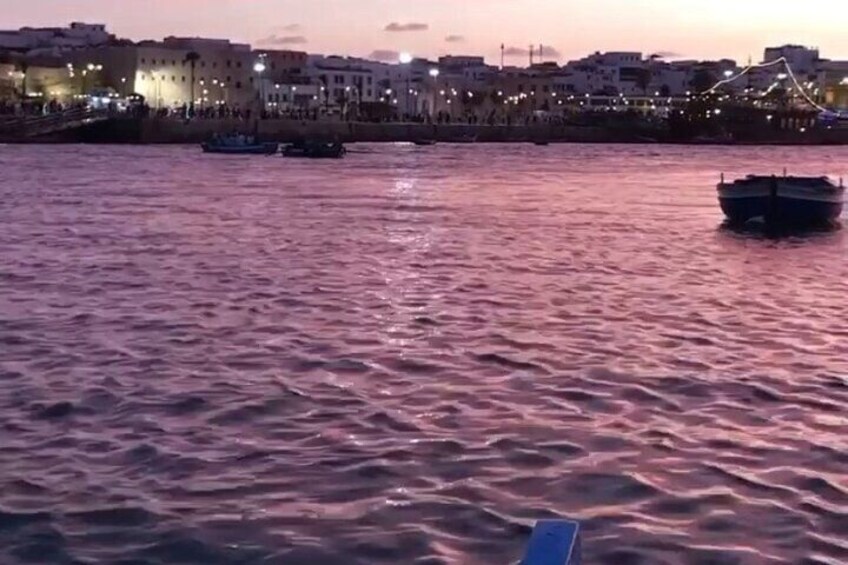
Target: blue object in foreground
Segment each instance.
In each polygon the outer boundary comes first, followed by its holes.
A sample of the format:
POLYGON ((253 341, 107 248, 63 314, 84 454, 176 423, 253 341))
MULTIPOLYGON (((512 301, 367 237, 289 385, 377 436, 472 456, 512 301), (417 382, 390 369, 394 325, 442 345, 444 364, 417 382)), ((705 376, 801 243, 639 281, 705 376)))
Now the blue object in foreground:
POLYGON ((525 555, 519 565, 581 565, 581 551, 580 528, 578 522, 563 521, 539 521, 534 529, 525 555))

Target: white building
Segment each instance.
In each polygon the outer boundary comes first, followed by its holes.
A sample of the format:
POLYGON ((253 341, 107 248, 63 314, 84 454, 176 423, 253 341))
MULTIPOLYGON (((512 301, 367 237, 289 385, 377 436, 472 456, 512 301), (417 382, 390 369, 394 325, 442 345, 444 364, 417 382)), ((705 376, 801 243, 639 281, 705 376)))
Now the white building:
POLYGON ((378 88, 372 70, 366 67, 363 60, 355 58, 309 56, 306 72, 307 76, 318 86, 320 101, 326 109, 339 109, 345 113, 352 105, 373 102, 377 99, 378 88))
POLYGON ((270 79, 263 79, 262 94, 265 100, 265 110, 273 113, 278 112, 283 113, 295 110, 310 110, 321 106, 323 99, 319 85, 307 81, 287 82, 276 82, 270 79))
POLYGON ((322 56, 309 56, 308 75, 326 88, 325 103, 332 107, 341 107, 352 102, 381 102, 394 106, 399 114, 415 114, 426 113, 431 103, 430 93, 440 78, 432 76, 431 71, 439 68, 436 63, 423 59, 414 59, 408 63, 397 63, 393 64, 352 57, 322 56))
POLYGON ((56 53, 65 50, 104 45, 114 40, 114 36, 107 32, 104 24, 90 24, 75 22, 65 28, 57 27, 39 28, 25 27, 18 30, 12 30, 0 31, 0 50, 14 51, 24 53, 35 51, 42 53, 52 52, 56 53))
POLYGON ((257 108, 266 94, 261 87, 266 80, 276 83, 291 83, 291 76, 301 76, 301 69, 306 61, 306 53, 281 51, 253 51, 250 45, 215 39, 169 37, 161 41, 143 41, 136 44, 106 46, 73 51, 71 61, 82 92, 95 84, 110 86, 123 95, 135 93, 143 96, 152 108, 171 108, 191 105, 193 99, 196 107, 223 105, 244 110, 257 108))

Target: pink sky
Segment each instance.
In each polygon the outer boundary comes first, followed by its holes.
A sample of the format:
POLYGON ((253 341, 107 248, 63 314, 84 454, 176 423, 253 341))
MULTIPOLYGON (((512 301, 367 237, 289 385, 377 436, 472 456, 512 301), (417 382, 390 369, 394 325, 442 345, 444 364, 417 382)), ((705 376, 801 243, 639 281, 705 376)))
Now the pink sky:
MULTIPOLYGON (((714 58, 728 56, 744 62, 750 54, 757 61, 766 45, 796 43, 820 47, 824 57, 848 59, 848 45, 840 16, 819 11, 831 0, 816 0, 806 3, 791 0, 28 0, 17 2, 7 0, 3 9, 3 27, 13 28, 25 25, 62 25, 74 20, 107 24, 115 34, 133 39, 158 38, 171 34, 222 37, 258 44, 261 39, 274 39, 277 45, 319 53, 366 55, 376 50, 408 51, 425 57, 446 54, 482 54, 497 63, 500 43, 521 48, 540 43, 556 48, 562 61, 598 50, 631 50, 673 53, 686 58, 714 58), (401 29, 416 28, 411 31, 384 31, 393 22, 401 29)), ((508 62, 524 63, 527 58, 518 56, 508 62)))

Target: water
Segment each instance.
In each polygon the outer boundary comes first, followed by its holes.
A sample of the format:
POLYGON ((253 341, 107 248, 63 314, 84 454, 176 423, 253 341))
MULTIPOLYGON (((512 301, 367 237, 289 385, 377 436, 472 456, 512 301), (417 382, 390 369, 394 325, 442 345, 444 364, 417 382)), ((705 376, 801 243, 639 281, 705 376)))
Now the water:
POLYGON ((723 230, 714 190, 720 172, 848 173, 848 150, 837 148, 719 148, 580 146, 362 146, 340 163, 204 156, 194 147, 0 147, 0 563, 509 563, 520 557, 535 519, 562 516, 583 520, 587 564, 834 564, 848 562, 848 246, 843 230, 775 239, 723 230))

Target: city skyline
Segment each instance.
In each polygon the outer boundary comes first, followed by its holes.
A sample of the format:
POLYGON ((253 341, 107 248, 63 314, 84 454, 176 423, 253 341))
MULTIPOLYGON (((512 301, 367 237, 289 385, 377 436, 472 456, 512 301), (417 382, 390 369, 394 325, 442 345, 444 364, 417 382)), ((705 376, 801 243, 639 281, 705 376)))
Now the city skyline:
POLYGON ((402 3, 391 0, 360 0, 354 10, 346 0, 323 0, 312 4, 287 0, 220 0, 211 8, 195 0, 147 0, 134 2, 135 11, 112 0, 32 0, 6 8, 5 27, 65 25, 70 20, 105 24, 119 36, 135 40, 158 39, 166 35, 220 37, 250 43, 257 47, 304 50, 312 53, 341 54, 388 59, 402 50, 424 58, 450 54, 480 54, 492 62, 499 60, 501 43, 506 46, 506 64, 526 65, 528 45, 545 45, 546 60, 564 61, 582 56, 589 52, 622 50, 660 53, 673 58, 758 60, 764 46, 789 43, 817 46, 827 58, 848 57, 848 47, 840 38, 840 23, 811 12, 799 12, 796 4, 784 0, 739 2, 728 0, 714 0, 706 5, 692 0, 596 0, 592 2, 561 0, 464 0, 433 0, 402 3))

